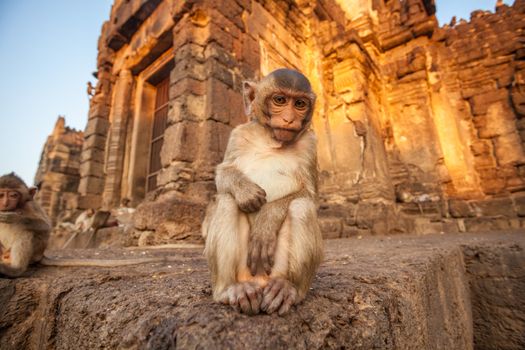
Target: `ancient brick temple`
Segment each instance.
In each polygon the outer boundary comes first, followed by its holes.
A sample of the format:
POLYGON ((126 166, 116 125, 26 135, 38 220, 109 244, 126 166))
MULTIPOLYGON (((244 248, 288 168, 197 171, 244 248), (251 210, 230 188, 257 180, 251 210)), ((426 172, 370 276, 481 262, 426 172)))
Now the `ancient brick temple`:
POLYGON ((203 209, 214 191, 214 166, 221 161, 231 129, 246 120, 242 109, 241 82, 256 79, 279 67, 294 67, 308 75, 319 98, 312 126, 317 133, 321 180, 321 216, 325 237, 340 237, 364 233, 441 232, 521 227, 525 213, 525 0, 516 0, 512 6, 498 5, 494 12, 474 11, 470 20, 438 27, 434 0, 278 0, 187 0, 116 0, 100 35, 96 92, 91 101, 80 166, 78 208, 116 207, 126 197, 137 207, 137 230, 161 232, 173 240, 197 233, 203 209))
POLYGON ((35 178, 35 182, 40 188, 37 194, 37 199, 47 213, 54 221, 61 220, 72 214, 78 206, 77 200, 78 196, 77 191, 79 183, 79 178, 80 158, 83 141, 83 132, 65 126, 65 117, 60 116, 57 120, 52 133, 48 138, 44 146, 35 178))

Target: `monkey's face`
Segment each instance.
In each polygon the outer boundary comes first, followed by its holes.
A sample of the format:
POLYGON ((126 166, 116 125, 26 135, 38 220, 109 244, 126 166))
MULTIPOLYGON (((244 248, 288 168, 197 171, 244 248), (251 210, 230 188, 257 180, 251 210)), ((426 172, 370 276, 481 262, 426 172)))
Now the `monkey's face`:
POLYGON ((20 202, 22 198, 21 194, 17 191, 10 189, 0 189, 0 211, 13 211, 19 207, 20 202))
POLYGON ((272 94, 268 100, 269 127, 271 128, 273 136, 277 141, 288 143, 294 141, 297 136, 303 129, 308 116, 310 115, 310 111, 312 104, 310 100, 307 96, 300 94, 294 94, 283 92, 277 92, 272 94))

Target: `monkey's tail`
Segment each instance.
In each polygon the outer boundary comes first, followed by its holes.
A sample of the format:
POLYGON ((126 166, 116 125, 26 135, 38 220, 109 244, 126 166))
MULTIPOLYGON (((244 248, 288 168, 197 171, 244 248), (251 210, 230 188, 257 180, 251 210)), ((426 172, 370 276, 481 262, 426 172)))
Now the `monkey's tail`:
POLYGON ((46 266, 71 267, 79 266, 90 267, 115 267, 153 263, 164 263, 177 260, 175 258, 165 257, 138 258, 126 259, 79 259, 73 258, 57 259, 53 258, 43 257, 39 263, 46 266))

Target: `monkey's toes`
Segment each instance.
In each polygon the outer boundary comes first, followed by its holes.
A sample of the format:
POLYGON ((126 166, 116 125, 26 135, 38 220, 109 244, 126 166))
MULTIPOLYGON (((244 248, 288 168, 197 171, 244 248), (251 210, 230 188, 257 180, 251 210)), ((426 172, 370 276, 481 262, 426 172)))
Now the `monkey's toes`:
POLYGON ((282 315, 289 311, 292 305, 296 303, 298 294, 296 288, 288 281, 279 277, 270 281, 263 291, 263 300, 261 306, 261 310, 269 314, 270 314, 278 310, 278 314, 282 315))
POLYGON ((229 287, 228 292, 228 300, 230 305, 236 310, 246 314, 256 314, 260 312, 260 306, 262 299, 262 292, 261 288, 257 285, 253 283, 247 282, 242 282, 229 287))

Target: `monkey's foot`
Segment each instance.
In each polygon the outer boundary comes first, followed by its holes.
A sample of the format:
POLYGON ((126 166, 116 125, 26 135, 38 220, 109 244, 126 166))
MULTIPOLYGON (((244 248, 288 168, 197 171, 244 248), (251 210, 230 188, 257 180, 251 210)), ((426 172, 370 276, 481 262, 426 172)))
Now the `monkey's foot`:
POLYGON ((278 315, 283 315, 289 311, 292 305, 298 302, 298 294, 297 290, 292 283, 285 279, 281 278, 270 279, 263 291, 263 298, 261 306, 261 310, 269 314, 278 311, 278 315))
POLYGON ((240 311, 246 314, 259 314, 262 297, 262 288, 257 283, 251 282, 241 282, 232 285, 227 288, 220 299, 220 302, 232 306, 236 310, 240 311))

